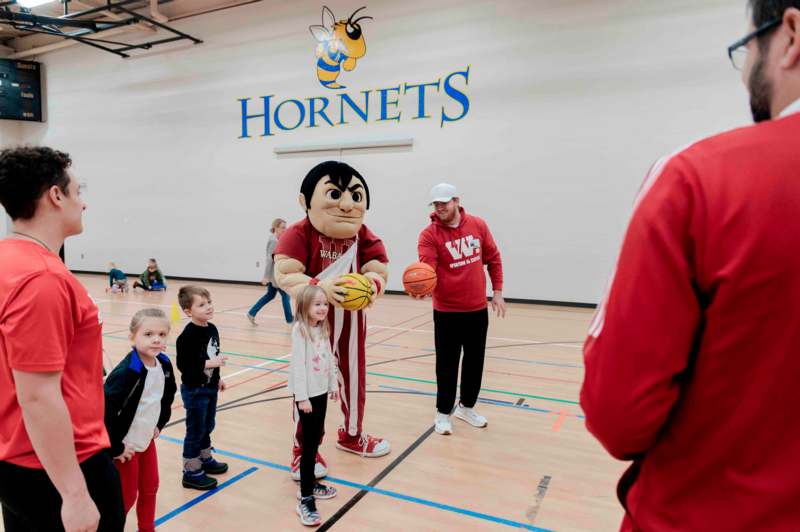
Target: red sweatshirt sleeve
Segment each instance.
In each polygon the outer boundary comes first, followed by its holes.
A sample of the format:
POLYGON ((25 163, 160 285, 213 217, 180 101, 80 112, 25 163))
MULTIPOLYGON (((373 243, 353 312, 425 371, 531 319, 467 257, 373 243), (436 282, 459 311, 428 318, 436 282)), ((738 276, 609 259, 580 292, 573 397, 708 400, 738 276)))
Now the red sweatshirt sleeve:
POLYGON ((418 241, 418 249, 419 261, 427 264, 431 266, 436 270, 438 267, 438 257, 437 246, 430 226, 420 233, 418 241))
POLYGON ((502 291, 503 287, 503 273, 501 257, 499 250, 485 221, 481 220, 481 224, 483 227, 483 263, 487 265, 493 291, 502 291))
POLYGON ((694 247, 692 219, 701 219, 699 195, 693 191, 691 166, 677 158, 654 166, 641 190, 627 231, 608 294, 597 311, 584 346, 585 375, 580 397, 588 428, 614 457, 628 460, 648 451, 654 444, 679 396, 680 389, 679 376, 687 367, 698 330, 700 308, 693 285, 694 269, 692 262, 694 247))

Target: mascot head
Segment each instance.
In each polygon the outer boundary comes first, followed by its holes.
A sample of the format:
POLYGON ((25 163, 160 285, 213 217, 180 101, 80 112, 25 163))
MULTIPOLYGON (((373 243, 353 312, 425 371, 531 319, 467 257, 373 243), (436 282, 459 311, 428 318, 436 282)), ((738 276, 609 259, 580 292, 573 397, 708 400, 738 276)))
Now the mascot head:
POLYGON ((306 176, 302 183, 299 199, 300 205, 306 212, 313 227, 322 234, 332 238, 343 239, 355 238, 362 225, 365 213, 370 205, 369 189, 365 180, 357 171, 345 163, 334 161, 326 161, 315 166, 306 176))

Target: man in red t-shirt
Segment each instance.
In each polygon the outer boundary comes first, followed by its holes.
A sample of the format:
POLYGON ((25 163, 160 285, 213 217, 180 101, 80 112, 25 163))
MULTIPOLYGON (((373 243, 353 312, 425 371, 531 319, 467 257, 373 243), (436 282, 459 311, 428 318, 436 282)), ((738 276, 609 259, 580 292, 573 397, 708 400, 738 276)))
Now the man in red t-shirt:
MULTIPOLYGON (((325 292, 332 307, 328 315, 332 349, 338 363, 341 404, 345 423, 338 429, 337 448, 366 457, 378 457, 390 453, 389 441, 362 432, 366 393, 366 317, 364 311, 346 311, 339 305, 343 298, 343 288, 337 285, 341 276, 353 272, 361 273, 371 282, 374 300, 384 292, 388 273, 388 258, 382 241, 363 224, 364 215, 370 204, 369 190, 363 177, 353 168, 343 162, 327 161, 316 166, 305 176, 298 201, 308 216, 301 221, 290 226, 282 235, 275 250, 275 278, 281 288, 292 293, 309 284, 318 284, 325 292)), ((293 449, 292 476, 298 481, 302 450, 299 437, 300 424, 296 422, 296 436, 293 449)), ((315 468, 317 479, 328 472, 324 459, 317 454, 315 468)))
POLYGON ((492 307, 498 316, 504 317, 506 309, 502 294, 503 276, 500 252, 485 221, 464 211, 455 187, 445 182, 431 189, 431 201, 434 211, 430 216, 431 224, 419 234, 418 250, 419 259, 433 267, 437 275, 437 282, 433 295, 437 390, 435 429, 437 433, 447 435, 452 433, 451 414, 473 426, 481 428, 487 426, 487 419, 474 409, 481 387, 488 323, 485 265, 487 266, 493 289, 492 307), (461 387, 460 402, 454 411, 460 361, 461 365, 461 387), (462 347, 464 355, 461 362, 462 347))
POLYGON ((751 0, 751 33, 728 48, 735 67, 742 67, 756 124, 707 138, 658 161, 651 169, 637 197, 609 290, 596 312, 584 348, 585 376, 580 398, 588 428, 614 457, 633 462, 618 484, 618 495, 626 513, 621 529, 655 531, 735 530, 800 531, 800 422, 799 350, 800 243, 800 1, 751 0))
POLYGON ((109 441, 104 425, 104 399, 102 377, 102 327, 98 309, 86 291, 56 255, 66 237, 82 233, 82 213, 85 208, 77 182, 68 169, 72 161, 67 154, 47 148, 17 148, 0 151, 0 201, 13 222, 10 236, 0 242, 0 433, 0 494, 5 530, 121 531, 125 525, 119 477, 107 452, 109 441))

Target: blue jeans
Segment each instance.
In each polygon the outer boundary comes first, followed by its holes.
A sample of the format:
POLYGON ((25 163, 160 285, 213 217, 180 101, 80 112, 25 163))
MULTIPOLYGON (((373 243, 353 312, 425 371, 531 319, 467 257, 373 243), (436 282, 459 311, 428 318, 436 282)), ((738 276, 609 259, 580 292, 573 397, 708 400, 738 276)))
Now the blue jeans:
POLYGON ((275 297, 276 293, 280 293, 282 300, 284 315, 287 323, 291 323, 293 319, 290 297, 286 292, 270 283, 267 283, 267 291, 255 304, 248 312, 249 315, 255 317, 259 311, 275 297))
POLYGON ((210 434, 215 428, 216 409, 218 397, 218 389, 214 387, 198 387, 190 388, 181 384, 181 394, 186 412, 186 434, 184 440, 183 457, 187 459, 199 458, 201 450, 211 448, 210 434))

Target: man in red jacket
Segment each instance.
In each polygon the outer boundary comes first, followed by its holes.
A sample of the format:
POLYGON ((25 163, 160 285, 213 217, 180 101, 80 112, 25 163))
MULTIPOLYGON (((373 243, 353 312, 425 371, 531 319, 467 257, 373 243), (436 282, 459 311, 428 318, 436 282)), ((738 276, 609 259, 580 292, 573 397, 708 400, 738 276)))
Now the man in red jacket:
POLYGON ((435 211, 430 215, 431 223, 419 236, 418 251, 420 260, 432 266, 437 272, 437 284, 433 294, 437 389, 437 413, 435 419, 435 431, 440 434, 452 434, 451 414, 476 427, 485 427, 488 420, 473 409, 480 391, 488 325, 488 314, 484 265, 488 266, 493 289, 492 308, 504 318, 506 309, 502 294, 502 265, 499 251, 485 221, 464 211, 453 185, 442 183, 432 188, 431 201, 435 211), (462 347, 464 352, 461 374, 461 387, 460 402, 454 410, 459 365, 462 347))
POLYGON ((634 461, 619 483, 618 493, 626 512, 622 530, 746 530, 795 531, 800 529, 800 418, 800 347, 800 253, 796 252, 800 236, 800 1, 751 0, 751 32, 728 49, 735 66, 741 66, 756 124, 706 139, 655 163, 638 195, 609 291, 597 311, 585 345, 585 379, 580 397, 588 428, 615 458, 634 461))

